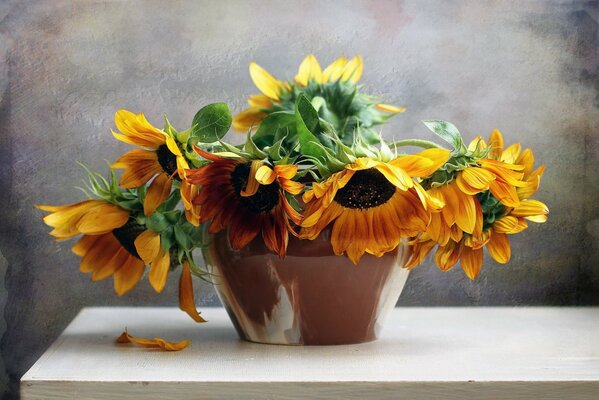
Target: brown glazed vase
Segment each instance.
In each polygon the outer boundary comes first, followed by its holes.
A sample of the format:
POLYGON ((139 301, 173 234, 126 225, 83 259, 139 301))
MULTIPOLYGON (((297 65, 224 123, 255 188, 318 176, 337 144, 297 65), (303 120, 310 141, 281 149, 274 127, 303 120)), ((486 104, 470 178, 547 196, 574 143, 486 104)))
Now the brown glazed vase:
POLYGON ((272 344, 307 345, 332 345, 370 342, 379 337, 384 321, 398 300, 409 273, 403 266, 409 255, 409 247, 406 242, 379 258, 365 253, 358 265, 354 265, 346 256, 338 256, 333 253, 330 241, 330 228, 327 228, 313 241, 290 238, 286 258, 280 259, 266 248, 260 236, 242 250, 232 250, 226 232, 214 235, 209 246, 203 252, 208 270, 213 274, 212 279, 219 297, 227 311, 240 337, 248 341, 272 344))

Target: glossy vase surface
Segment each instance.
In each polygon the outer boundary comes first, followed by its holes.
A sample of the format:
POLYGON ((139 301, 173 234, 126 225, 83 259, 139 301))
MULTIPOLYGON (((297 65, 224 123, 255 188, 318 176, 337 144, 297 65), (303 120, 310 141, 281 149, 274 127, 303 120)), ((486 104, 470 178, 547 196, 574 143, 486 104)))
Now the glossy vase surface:
POLYGON ((273 344, 308 345, 331 345, 369 342, 379 337, 384 321, 397 302, 410 272, 402 267, 409 255, 409 246, 404 241, 394 250, 379 257, 365 254, 356 266, 345 256, 334 255, 330 242, 330 229, 325 229, 316 240, 302 240, 290 237, 286 258, 282 259, 268 250, 259 236, 242 250, 232 250, 226 233, 220 233, 213 236, 210 244, 203 252, 214 286, 240 337, 248 341, 273 344))

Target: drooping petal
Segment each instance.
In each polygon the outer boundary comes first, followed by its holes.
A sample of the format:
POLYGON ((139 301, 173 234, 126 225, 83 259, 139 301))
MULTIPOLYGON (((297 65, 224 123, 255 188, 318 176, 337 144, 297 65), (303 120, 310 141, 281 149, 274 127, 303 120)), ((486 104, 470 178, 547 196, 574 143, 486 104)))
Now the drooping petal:
POLYGON ((144 231, 135 239, 134 244, 136 250, 141 259, 148 265, 157 257, 160 251, 160 235, 153 231, 148 229, 144 231))
POLYGON ((469 279, 474 280, 481 270, 483 261, 483 249, 473 249, 467 246, 463 246, 460 259, 462 268, 465 273, 469 279))
POLYGON ((541 223, 546 221, 549 213, 548 207, 543 203, 537 200, 531 199, 520 201, 520 205, 512 210, 510 214, 517 217, 524 217, 529 220, 535 222, 541 223))
POLYGON ((504 264, 509 262, 511 256, 511 252, 509 240, 505 233, 499 233, 495 231, 491 235, 486 245, 486 248, 493 259, 499 263, 504 264))
POLYGON ((461 191, 469 195, 475 195, 484 191, 489 190, 490 184, 496 178, 494 174, 484 169, 476 167, 468 167, 457 174, 456 183, 461 191))
POLYGON ((123 295, 135 287, 141 278, 145 269, 144 261, 138 259, 132 255, 130 255, 124 265, 119 268, 114 274, 114 286, 116 294, 119 296, 123 295))
POLYGON ((200 314, 197 310, 195 303, 191 272, 187 259, 182 264, 182 268, 179 286, 179 308, 186 313, 197 323, 207 322, 200 314))
POLYGON ((121 177, 119 183, 123 188, 136 188, 145 184, 154 176, 162 171, 162 169, 158 161, 156 152, 142 149, 134 149, 127 152, 119 158, 116 162, 111 165, 111 168, 121 169, 120 168, 126 169, 121 177))
POLYGON ((232 125, 235 130, 239 132, 246 132, 251 129, 257 128, 260 124, 263 119, 267 116, 267 113, 263 112, 261 108, 253 107, 240 112, 233 116, 232 125))
POLYGON ((264 109, 269 109, 273 107, 273 101, 267 96, 259 94, 255 94, 257 95, 250 95, 248 100, 248 104, 251 108, 264 109))
POLYGON ((108 203, 102 203, 102 204, 86 212, 76 224, 77 229, 80 233, 87 234, 101 234, 109 232, 124 225, 129 220, 129 212, 115 205, 108 203))
POLYGON ((255 177, 258 182, 263 185, 267 185, 272 184, 277 177, 277 173, 276 173, 269 167, 265 165, 261 165, 256 172, 255 177))
POLYGON ((167 175, 165 173, 161 173, 153 180, 147 192, 146 196, 144 200, 144 215, 148 216, 152 215, 157 208, 167 199, 171 191, 172 185, 172 179, 167 175))
POLYGON ((460 245, 452 241, 448 241, 445 246, 439 246, 435 254, 435 262, 439 269, 445 272, 450 270, 457 262, 459 260, 460 252, 460 245))
POLYGON ((251 165, 247 181, 246 187, 241 189, 240 195, 244 197, 249 197, 255 195, 259 188, 260 184, 256 178, 256 174, 258 170, 262 165, 262 162, 259 160, 252 160, 251 165))
POLYGON ((151 263, 150 270, 148 277, 150 283, 156 292, 160 293, 164 288, 167 280, 170 264, 170 255, 169 251, 163 253, 161 249, 159 249, 159 254, 155 257, 151 263))
POLYGON ((445 149, 428 149, 421 152, 411 155, 399 157, 391 161, 390 164, 400 168, 407 172, 410 177, 426 177, 431 175, 447 162, 450 156, 450 151, 445 149))

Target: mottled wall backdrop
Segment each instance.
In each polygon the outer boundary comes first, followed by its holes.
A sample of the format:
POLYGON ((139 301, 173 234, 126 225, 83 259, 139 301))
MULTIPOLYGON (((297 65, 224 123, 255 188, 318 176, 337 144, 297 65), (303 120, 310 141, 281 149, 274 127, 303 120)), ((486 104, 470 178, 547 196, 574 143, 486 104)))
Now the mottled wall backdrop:
MULTIPOLYGON (((1 204, 0 279, 7 292, 0 292, 0 306, 5 316, 0 322, 1 343, 0 388, 10 382, 7 397, 15 396, 19 378, 82 307, 94 305, 175 305, 175 281, 157 296, 146 282, 121 299, 113 294, 111 281, 90 284, 89 277, 78 272, 78 260, 65 244, 52 241, 34 203, 64 203, 82 199, 74 187, 83 175, 75 160, 81 160, 99 171, 129 147, 110 137, 114 112, 118 107, 144 113, 158 126, 165 111, 176 127, 187 128, 200 105, 226 100, 234 111, 242 110, 246 96, 256 91, 248 75, 248 63, 254 59, 278 76, 292 78, 301 59, 312 51, 324 64, 341 55, 363 54, 366 64, 362 83, 373 93, 394 104, 406 105, 408 110, 383 129, 386 137, 431 137, 419 120, 436 118, 454 121, 466 136, 485 135, 499 127, 508 141, 519 141, 535 150, 537 160, 548 165, 539 197, 548 203, 552 213, 548 224, 535 225, 512 241, 514 257, 509 266, 498 265, 488 259, 480 278, 470 283, 459 269, 444 274, 428 264, 414 271, 399 302, 404 305, 570 305, 599 303, 598 118, 598 1, 310 1, 127 1, 28 2, 3 0, 0 4, 0 94, 1 204)), ((208 285, 197 285, 202 305, 219 305, 213 291, 208 285)))

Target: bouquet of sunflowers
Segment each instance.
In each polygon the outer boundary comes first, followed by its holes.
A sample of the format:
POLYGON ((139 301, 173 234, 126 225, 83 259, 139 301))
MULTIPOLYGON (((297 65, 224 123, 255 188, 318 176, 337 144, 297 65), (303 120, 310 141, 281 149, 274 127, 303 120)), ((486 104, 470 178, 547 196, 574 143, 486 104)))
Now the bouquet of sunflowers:
POLYGON ((90 199, 63 206, 37 206, 48 213, 43 221, 54 229, 49 233, 59 240, 80 237, 71 250, 82 258, 80 271, 91 274, 92 281, 113 277, 116 294, 122 295, 134 288, 144 275, 157 292, 162 291, 169 276, 179 270, 179 306, 197 322, 204 321, 194 303, 192 276, 207 277, 208 272, 194 259, 193 251, 206 245, 206 235, 226 230, 231 248, 240 250, 254 240, 261 240, 269 250, 284 259, 290 236, 312 241, 330 226, 330 243, 335 255, 346 256, 356 265, 366 253, 378 257, 397 248, 401 240, 409 240, 411 251, 406 268, 418 266, 432 250, 437 267, 446 272, 459 262, 470 280, 479 275, 483 262, 483 247, 499 264, 510 261, 509 235, 524 231, 530 222, 546 222, 548 210, 545 204, 532 198, 539 186, 544 166, 536 168, 532 151, 515 144, 505 147, 501 133, 495 129, 487 140, 477 136, 467 145, 457 128, 449 122, 434 120, 422 121, 446 146, 420 139, 383 140, 376 127, 406 109, 382 103, 363 92, 358 83, 364 66, 361 57, 339 58, 323 70, 313 55, 305 57, 293 82, 279 80, 253 62, 249 74, 262 94, 249 96, 249 108, 233 116, 224 102, 201 107, 187 130, 177 130, 165 117, 163 129, 153 126, 144 115, 121 110, 116 113, 113 137, 134 147, 113 163, 108 178, 90 171, 85 189, 90 199), (222 139, 232 127, 247 134, 244 145, 231 145, 222 139), (401 151, 406 147, 418 147, 423 150, 409 155, 401 151), (123 171, 119 179, 114 171, 123 171))

